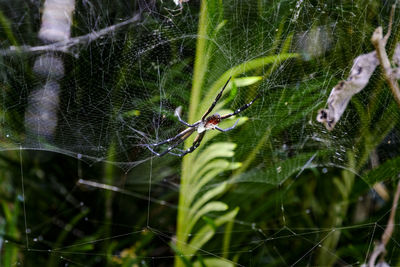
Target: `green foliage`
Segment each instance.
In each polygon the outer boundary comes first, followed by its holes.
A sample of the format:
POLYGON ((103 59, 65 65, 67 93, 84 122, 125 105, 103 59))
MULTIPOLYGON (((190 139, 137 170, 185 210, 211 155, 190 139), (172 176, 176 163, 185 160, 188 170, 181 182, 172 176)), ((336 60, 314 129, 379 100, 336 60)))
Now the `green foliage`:
POLYGON ((363 176, 363 180, 371 186, 372 186, 376 183, 389 180, 396 180, 399 178, 400 168, 400 157, 395 157, 395 158, 387 160, 376 168, 371 170, 368 170, 363 176))
MULTIPOLYGON (((56 240, 54 248, 54 252, 50 258, 48 262, 48 266, 52 266, 56 265, 58 258, 57 252, 65 240, 67 236, 75 226, 81 220, 89 213, 89 209, 83 209, 82 211, 75 216, 69 221, 67 226, 59 235, 56 240)), ((80 247, 79 250, 84 250, 82 251, 88 250, 84 248, 86 247, 80 247)), ((89 249, 91 248, 89 244, 89 249)))
POLYGON ((20 215, 19 206, 19 202, 17 198, 13 204, 4 202, 2 202, 2 205, 4 216, 5 221, 1 220, 2 219, 0 216, 0 243, 4 245, 4 250, 2 253, 2 257, 0 257, 0 266, 12 266, 18 259, 18 252, 19 250, 17 244, 14 244, 15 241, 19 240, 20 234, 18 228, 18 218, 20 215))
MULTIPOLYGON (((51 266, 64 265, 107 266, 171 266, 175 260, 175 266, 269 266, 300 265, 333 266, 360 263, 365 260, 374 240, 379 240, 391 203, 377 198, 373 190, 375 183, 386 183, 387 193, 391 196, 400 171, 398 142, 400 113, 378 69, 366 89, 352 98, 341 120, 332 132, 328 132, 315 121, 317 110, 324 106, 332 87, 347 76, 354 58, 373 49, 369 40, 374 28, 388 20, 389 3, 361 1, 294 1, 234 1, 206 0, 185 2, 182 14, 174 17, 162 9, 144 15, 141 23, 81 48, 79 58, 62 55, 67 72, 61 86, 59 118, 69 114, 68 122, 82 113, 95 126, 82 134, 93 146, 84 149, 99 151, 89 166, 83 161, 58 155, 15 151, 0 153, 0 265, 51 266), (225 134, 209 130, 198 149, 183 158, 168 156, 156 159, 142 144, 161 138, 174 136, 182 127, 172 113, 180 105, 189 123, 197 122, 231 75, 232 79, 214 111, 225 115, 261 93, 261 97, 242 114, 235 130, 225 134), (307 48, 307 35, 327 32, 327 49, 318 54, 307 48), (76 183, 80 178, 98 182, 98 188, 76 183), (107 135, 95 140, 90 134, 104 129, 107 135), (139 139, 120 138, 132 135, 133 130, 142 131, 139 139), (23 173, 26 196, 22 197, 21 177, 23 173), (373 151, 380 160, 371 165, 373 151), (37 251, 26 250, 26 241, 37 251), (108 162, 103 164, 93 164, 95 160, 108 162), (106 74, 89 76, 89 72, 106 74), (120 162, 120 154, 127 160, 120 162), (96 107, 87 113, 89 106, 96 107)), ((38 84, 32 73, 34 54, 0 58, 2 101, 0 136, 2 149, 29 148, 23 141, 28 139, 24 124, 27 96, 38 84)), ((19 1, 1 4, 0 23, 4 45, 36 44, 40 18, 25 8, 30 4, 19 1)), ((73 31, 77 35, 93 31, 92 22, 101 27, 131 16, 136 1, 116 1, 112 7, 99 0, 89 12, 84 4, 78 4, 73 31), (100 17, 106 11, 107 17, 100 17)), ((53 143, 38 138, 40 148, 75 155, 74 147, 67 153, 59 148, 65 141, 82 148, 81 140, 72 138, 75 133, 87 129, 86 120, 68 126, 72 133, 60 129, 53 143)), ((399 246, 393 242, 387 249, 393 266, 398 265, 399 246)), ((392 51, 399 38, 398 15, 388 45, 392 51)), ((236 117, 220 123, 222 128, 232 126, 236 117)), ((194 135, 185 142, 185 149, 192 145, 194 135)), ((393 240, 400 238, 396 227, 393 240)), ((157 1, 156 5, 174 4, 157 1)), ((318 49, 314 42, 308 48, 318 49)))
MULTIPOLYGON (((177 250, 181 252, 186 259, 190 260, 203 245, 212 238, 218 227, 234 219, 239 209, 235 209, 222 215, 217 216, 215 219, 210 218, 206 219, 206 215, 218 212, 222 212, 228 210, 228 205, 220 201, 213 201, 213 199, 226 192, 227 188, 227 183, 222 183, 218 186, 203 193, 201 192, 207 183, 223 172, 237 168, 241 164, 233 162, 233 163, 223 159, 234 156, 234 149, 236 145, 232 143, 215 143, 210 145, 203 151, 197 154, 194 167, 190 168, 187 179, 185 184, 181 184, 181 195, 180 203, 185 203, 179 207, 178 213, 184 222, 178 226, 178 232, 176 244, 177 250), (206 220, 206 224, 194 231, 193 228, 198 225, 200 217, 206 220), (194 237, 189 239, 190 235, 194 237)), ((176 264, 182 264, 181 257, 176 262, 176 264)))
POLYGON ((11 24, 7 17, 5 16, 4 15, 2 11, 0 11, 0 24, 5 33, 6 37, 11 45, 17 46, 18 44, 13 32, 11 24))
POLYGON ((212 266, 219 267, 231 267, 235 266, 234 263, 230 262, 227 261, 227 260, 215 258, 206 258, 201 262, 198 261, 193 264, 194 267, 212 266))
POLYGON ((313 162, 318 153, 306 153, 304 154, 300 154, 278 162, 267 168, 259 169, 254 169, 233 177, 233 179, 229 182, 234 183, 248 182, 255 183, 263 183, 272 185, 276 186, 280 185, 295 174, 301 174, 305 169, 318 167, 318 165, 313 162))
MULTIPOLYGON (((193 228, 201 217, 211 212, 224 211, 228 209, 228 205, 219 201, 210 201, 215 197, 225 192, 228 188, 226 183, 222 183, 199 197, 199 193, 205 185, 219 174, 225 171, 238 168, 241 164, 218 159, 222 157, 226 158, 234 156, 233 150, 236 144, 230 143, 213 143, 200 152, 196 151, 184 158, 182 165, 181 187, 179 203, 176 247, 189 259, 212 238, 217 227, 234 219, 237 214, 238 208, 217 217, 216 219, 193 232, 193 228), (189 241, 188 236, 193 236, 189 241), (193 202, 196 197, 199 198, 193 202)), ((213 26, 212 20, 207 19, 212 15, 208 0, 202 3, 199 26, 194 74, 189 113, 189 121, 194 121, 196 117, 200 117, 200 111, 197 106, 207 106, 230 77, 234 77, 232 84, 225 89, 225 93, 232 92, 238 87, 253 85, 262 79, 261 77, 248 77, 235 79, 235 76, 253 71, 271 64, 276 67, 285 60, 299 56, 295 54, 281 54, 257 58, 237 65, 224 72, 204 93, 200 92, 200 88, 204 83, 204 75, 207 71, 209 59, 214 47, 208 40, 215 38, 221 27, 211 30, 213 26), (202 94, 206 95, 201 102, 200 99, 202 94), (203 38, 207 32, 208 38, 203 38)), ((182 266, 181 257, 176 257, 176 266, 182 266)), ((224 103, 216 105, 216 110, 220 109, 224 103)), ((186 147, 191 146, 191 139, 186 143, 186 147)), ((215 138, 215 132, 211 138, 215 138)), ((228 249, 225 244, 225 251, 228 249)), ((226 102, 230 101, 229 97, 226 102)))

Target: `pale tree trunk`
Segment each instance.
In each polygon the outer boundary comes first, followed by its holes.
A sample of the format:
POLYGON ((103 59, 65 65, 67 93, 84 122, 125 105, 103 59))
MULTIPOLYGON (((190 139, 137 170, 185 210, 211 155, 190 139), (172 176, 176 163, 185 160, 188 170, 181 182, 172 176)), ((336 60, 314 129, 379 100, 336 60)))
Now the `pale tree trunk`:
MULTIPOLYGON (((60 87, 59 82, 64 76, 64 66, 62 57, 53 52, 47 52, 37 57, 35 61, 33 70, 38 81, 36 88, 33 88, 28 97, 28 104, 25 115, 25 126, 28 136, 33 135, 32 141, 36 144, 38 140, 48 141, 52 142, 57 125, 57 111, 59 107, 59 101, 60 87)), ((43 43, 48 44, 68 40, 70 36, 72 21, 72 17, 75 6, 74 0, 47 0, 44 4, 41 26, 38 36, 43 43)))

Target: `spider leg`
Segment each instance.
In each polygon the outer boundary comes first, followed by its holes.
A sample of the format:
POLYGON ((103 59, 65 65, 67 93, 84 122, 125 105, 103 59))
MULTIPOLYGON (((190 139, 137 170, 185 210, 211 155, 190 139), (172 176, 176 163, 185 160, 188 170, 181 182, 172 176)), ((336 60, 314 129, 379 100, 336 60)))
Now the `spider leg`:
POLYGON ((230 128, 223 129, 217 126, 215 126, 215 130, 216 129, 219 131, 223 132, 227 132, 235 128, 239 120, 239 119, 237 120, 236 121, 233 126, 229 127, 230 128))
POLYGON ((205 134, 205 132, 203 132, 199 134, 195 139, 192 146, 189 148, 183 151, 182 152, 181 154, 173 153, 174 152, 170 152, 168 153, 177 156, 182 157, 189 153, 192 153, 200 144, 205 134))
POLYGON ((224 90, 228 84, 232 77, 233 76, 231 76, 223 87, 220 92, 216 97, 214 101, 207 111, 204 114, 201 119, 201 121, 204 121, 205 119, 213 109, 214 108, 221 97, 223 93, 224 90))
POLYGON ((147 148, 154 154, 159 157, 161 157, 168 153, 175 148, 189 137, 194 131, 192 128, 188 128, 193 131, 189 132, 188 133, 188 134, 182 138, 177 142, 169 147, 164 151, 160 153, 157 152, 150 147, 150 145, 146 145, 147 148))
MULTIPOLYGON (((147 147, 152 146, 156 147, 157 146, 163 145, 163 144, 171 142, 185 135, 186 134, 190 133, 188 136, 189 136, 194 132, 194 129, 192 128, 187 128, 175 136, 171 138, 165 140, 158 143, 148 144, 146 145, 147 147), (189 132, 193 132, 191 133, 189 132)), ((187 137, 184 138, 184 139, 185 140, 187 137)))
POLYGON ((181 142, 178 142, 172 146, 168 148, 168 149, 163 152, 159 153, 155 151, 149 146, 147 145, 146 147, 154 154, 159 157, 161 157, 168 153, 177 146, 183 142, 184 141, 179 141, 181 142))
POLYGON ((181 119, 180 114, 181 110, 181 106, 180 106, 175 110, 175 114, 174 115, 179 118, 177 119, 183 124, 188 127, 195 127, 202 121, 199 121, 193 124, 190 124, 181 119))
POLYGON ((174 9, 165 8, 165 11, 166 9, 168 13, 172 16, 176 16, 181 14, 183 9, 183 0, 180 0, 178 4, 179 7, 174 9), (175 14, 174 14, 170 12, 175 12, 175 14))
POLYGON ((252 105, 260 96, 260 94, 257 94, 257 95, 252 101, 247 104, 246 104, 239 108, 235 111, 232 113, 221 116, 221 120, 231 117, 243 111, 252 105))

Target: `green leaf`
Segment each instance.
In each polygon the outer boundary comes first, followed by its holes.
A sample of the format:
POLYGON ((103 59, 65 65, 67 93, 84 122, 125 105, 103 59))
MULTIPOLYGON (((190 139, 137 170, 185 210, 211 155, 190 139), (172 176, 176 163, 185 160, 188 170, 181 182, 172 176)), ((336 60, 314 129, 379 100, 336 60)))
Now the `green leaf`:
POLYGON ((243 162, 241 167, 234 173, 237 175, 246 171, 255 159, 258 154, 269 141, 269 139, 279 134, 284 130, 296 123, 301 121, 317 108, 320 108, 315 104, 318 100, 318 92, 323 85, 327 77, 323 77, 323 78, 309 82, 306 79, 299 88, 287 88, 271 91, 271 98, 276 99, 280 99, 271 105, 263 116, 267 116, 270 118, 262 136, 259 139, 258 143, 247 154, 246 158, 243 162))
POLYGON ((180 251, 178 247, 173 243, 170 243, 170 246, 175 253, 175 255, 177 255, 182 261, 186 267, 190 267, 192 266, 191 262, 186 258, 188 257, 185 257, 184 253, 180 251))
MULTIPOLYGON (((216 258, 206 258, 204 259, 203 259, 205 266, 222 267, 231 267, 235 266, 235 264, 229 260, 216 258)), ((193 267, 199 267, 204 266, 198 261, 196 261, 193 265, 193 267)))
MULTIPOLYGON (((199 230, 189 243, 187 247, 186 248, 185 254, 190 255, 191 255, 195 254, 197 250, 201 248, 208 240, 210 240, 215 233, 215 230, 209 225, 205 225, 199 230)), ((233 210, 221 216, 214 220, 215 225, 218 227, 225 223, 229 222, 235 218, 239 210, 239 208, 238 207, 233 210)))
POLYGON ((287 53, 285 52, 289 51, 291 43, 292 43, 293 35, 293 33, 291 33, 285 40, 282 46, 281 52, 283 53, 287 53))
POLYGON ((228 185, 226 181, 218 186, 208 191, 197 200, 189 210, 188 217, 189 219, 192 215, 193 217, 195 213, 197 213, 200 208, 201 207, 208 201, 213 198, 225 192, 227 188, 228 185))
MULTIPOLYGON (((238 87, 243 87, 252 85, 262 80, 263 77, 261 76, 249 76, 247 77, 243 77, 235 78, 233 81, 234 84, 238 87)), ((226 87, 230 87, 233 85, 229 85, 226 87)))
POLYGON ((333 182, 336 186, 343 199, 345 199, 347 195, 347 192, 346 187, 342 181, 337 177, 336 176, 333 180, 333 182))
POLYGON ((224 258, 228 258, 230 243, 231 238, 233 231, 234 221, 230 221, 226 223, 224 232, 223 243, 223 254, 222 254, 224 258))
POLYGON ((198 172, 194 174, 193 179, 194 181, 198 182, 201 180, 203 176, 209 173, 210 171, 215 170, 215 169, 220 171, 221 172, 226 169, 230 166, 230 162, 224 159, 212 159, 214 160, 210 160, 205 166, 202 166, 202 168, 198 169, 198 172))
POLYGON ((203 257, 201 255, 197 255, 198 261, 195 261, 200 264, 201 267, 207 267, 206 263, 204 261, 203 257))
POLYGON ((388 160, 376 168, 365 173, 364 177, 363 175, 363 180, 367 182, 372 187, 375 183, 391 179, 397 179, 400 172, 400 156, 395 158, 388 160))
POLYGON ((132 110, 128 111, 124 113, 123 114, 124 117, 129 117, 127 118, 138 116, 140 115, 140 110, 132 110))
POLYGON ((231 183, 247 182, 264 183, 274 185, 278 185, 283 183, 287 179, 294 174, 301 172, 305 169, 312 168, 318 166, 313 162, 317 154, 318 153, 306 153, 304 154, 300 154, 298 155, 275 164, 268 168, 264 169, 252 169, 252 170, 234 177, 230 182, 231 183))
MULTIPOLYGON (((20 234, 18 230, 18 216, 20 215, 19 210, 19 202, 16 196, 14 203, 10 204, 5 201, 2 202, 3 211, 5 216, 5 224, 0 229, 0 239, 2 239, 1 233, 5 232, 7 236, 14 238, 16 240, 20 240, 20 234)), ((0 260, 0 266, 10 266, 15 265, 15 262, 17 262, 19 249, 16 245, 10 243, 2 248, 0 260)), ((2 225, 0 222, 0 226, 2 225)))
POLYGON ((237 88, 242 87, 244 87, 252 85, 262 80, 264 78, 261 76, 249 76, 247 77, 242 77, 233 79, 231 83, 228 84, 224 91, 225 93, 230 91, 229 95, 230 96, 220 103, 221 105, 222 106, 228 103, 234 99, 237 94, 237 88))
POLYGON ((197 156, 196 160, 196 164, 194 168, 192 168, 191 176, 193 176, 197 173, 203 168, 212 160, 219 157, 231 157, 234 155, 234 151, 232 151, 236 148, 236 144, 229 142, 218 142, 220 143, 215 143, 210 145, 197 156))
MULTIPOLYGON (((58 251, 64 248, 60 246, 64 241, 75 225, 79 223, 79 221, 83 218, 89 213, 89 209, 85 208, 79 213, 73 217, 71 219, 68 224, 68 227, 65 227, 65 228, 58 237, 54 245, 54 247, 53 251, 58 251)), ((50 258, 48 264, 48 266, 56 266, 57 257, 57 253, 54 253, 50 258)))
POLYGON ((206 223, 207 225, 211 226, 214 231, 216 231, 217 227, 217 226, 214 221, 214 220, 207 216, 203 216, 202 218, 206 223))
MULTIPOLYGON (((237 162, 227 162, 230 164, 222 169, 223 166, 219 169, 220 168, 216 168, 208 172, 202 177, 197 180, 196 179, 196 184, 192 188, 192 192, 198 194, 198 192, 200 192, 204 185, 205 185, 215 177, 219 174, 224 171, 237 169, 238 168, 241 166, 241 163, 237 162)), ((189 196, 188 200, 191 199, 189 196)))
POLYGON ((219 30, 224 26, 222 1, 207 1, 201 1, 200 16, 198 22, 198 26, 196 48, 196 54, 194 64, 193 78, 189 111, 189 121, 194 121, 196 118, 200 100, 201 92, 203 87, 205 74, 208 71, 210 58, 213 51, 214 45, 210 40, 214 39, 219 30), (218 17, 214 15, 218 13, 218 17))
POLYGON ((9 20, 5 17, 4 13, 0 10, 0 23, 2 30, 3 31, 4 31, 11 45, 12 45, 16 47, 18 46, 18 43, 16 39, 12 30, 11 24, 9 20))
POLYGON ((201 169, 199 173, 194 176, 193 180, 193 184, 190 190, 191 194, 187 196, 187 203, 190 204, 203 187, 205 185, 214 178, 221 173, 225 171, 230 170, 236 169, 240 167, 240 163, 236 162, 230 162, 226 160, 221 159, 217 159, 210 162, 202 169, 201 169))
POLYGON ((227 21, 228 20, 223 20, 223 21, 219 23, 216 27, 214 31, 214 35, 215 35, 226 25, 227 21))
MULTIPOLYGON (((232 88, 231 89, 229 92, 229 97, 228 97, 223 101, 222 105, 226 105, 225 104, 230 102, 236 97, 238 90, 238 88, 235 82, 231 82, 233 83, 228 85, 232 88)), ((220 103, 221 104, 222 100, 220 103)))
POLYGON ((242 74, 255 69, 263 67, 270 64, 274 64, 276 65, 281 63, 286 60, 293 58, 299 57, 299 54, 295 53, 283 53, 281 54, 275 55, 258 58, 250 60, 241 64, 235 66, 228 70, 222 75, 220 77, 217 81, 215 81, 206 95, 203 99, 204 99, 200 104, 200 106, 209 106, 208 101, 213 98, 231 76, 241 75, 242 74))
POLYGON ((186 229, 186 230, 189 234, 191 230, 197 222, 202 216, 208 214, 206 213, 221 211, 225 211, 228 209, 228 205, 222 202, 218 201, 213 201, 211 202, 210 202, 205 205, 194 214, 194 216, 190 216, 189 214, 189 219, 187 228, 186 229))

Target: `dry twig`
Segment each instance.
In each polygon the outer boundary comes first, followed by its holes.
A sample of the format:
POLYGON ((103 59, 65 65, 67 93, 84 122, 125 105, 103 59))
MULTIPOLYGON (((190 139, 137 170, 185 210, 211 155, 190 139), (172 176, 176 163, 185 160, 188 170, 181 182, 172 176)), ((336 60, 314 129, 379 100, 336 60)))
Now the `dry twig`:
POLYGON ((387 33, 383 38, 383 31, 381 26, 376 29, 373 34, 371 40, 376 50, 379 61, 382 67, 384 77, 388 84, 397 103, 400 108, 400 91, 398 83, 396 78, 393 74, 393 70, 390 63, 385 47, 388 39, 391 33, 392 25, 393 18, 395 9, 395 4, 392 7, 389 24, 387 33))
POLYGON ((399 180, 394 198, 391 210, 389 219, 383 234, 381 238, 381 242, 377 245, 372 253, 368 262, 368 267, 374 267, 375 265, 376 260, 379 256, 384 254, 386 250, 386 246, 391 238, 392 235, 394 231, 395 223, 395 217, 399 199, 400 195, 400 180, 399 180))
POLYGON ((79 44, 88 44, 93 41, 105 35, 114 33, 118 29, 126 25, 138 22, 140 19, 140 14, 138 14, 133 17, 127 20, 122 22, 105 28, 98 31, 94 31, 85 35, 76 37, 46 45, 38 46, 12 46, 7 49, 0 50, 0 55, 10 55, 22 52, 27 53, 32 53, 56 51, 67 53, 72 53, 71 48, 79 44))

